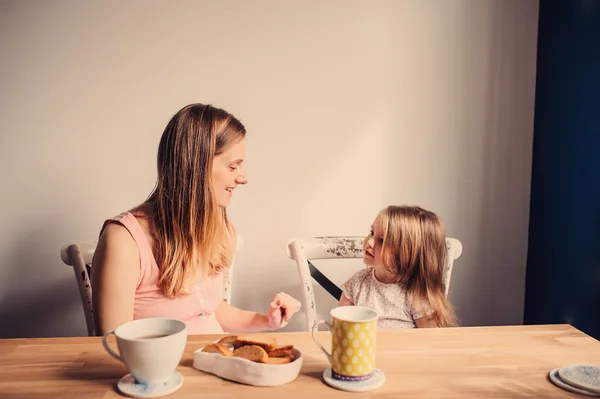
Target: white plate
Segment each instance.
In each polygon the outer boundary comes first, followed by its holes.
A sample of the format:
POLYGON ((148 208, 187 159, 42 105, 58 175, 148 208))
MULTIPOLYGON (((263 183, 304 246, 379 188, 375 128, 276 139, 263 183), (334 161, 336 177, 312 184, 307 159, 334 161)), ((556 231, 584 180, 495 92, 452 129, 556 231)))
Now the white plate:
POLYGON ((227 357, 217 353, 202 352, 203 348, 199 348, 194 353, 194 358, 193 367, 201 371, 207 372, 228 380, 255 386, 277 386, 286 384, 296 379, 299 374, 303 363, 303 359, 301 353, 295 348, 291 349, 296 357, 295 361, 285 364, 267 364, 255 362, 241 357, 227 357))
POLYGON ((131 374, 127 374, 118 381, 117 386, 118 390, 125 395, 137 398, 156 398, 169 395, 180 389, 183 384, 184 377, 177 371, 175 371, 170 379, 163 384, 149 385, 137 383, 131 374))
POLYGON ((566 366, 559 369, 558 373, 561 379, 565 382, 576 387, 584 389, 596 393, 600 393, 600 368, 592 365, 569 365, 571 366, 566 366))
POLYGON ((372 377, 367 380, 361 381, 345 381, 337 380, 332 377, 332 371, 329 366, 323 373, 323 377, 326 383, 330 386, 337 389, 352 392, 368 392, 379 388, 385 384, 385 374, 380 369, 376 368, 375 369, 372 377))
POLYGON ((568 384, 560 378, 559 373, 559 368, 552 370, 549 374, 549 379, 558 387, 571 392, 585 395, 598 397, 600 394, 598 394, 572 386, 568 384))

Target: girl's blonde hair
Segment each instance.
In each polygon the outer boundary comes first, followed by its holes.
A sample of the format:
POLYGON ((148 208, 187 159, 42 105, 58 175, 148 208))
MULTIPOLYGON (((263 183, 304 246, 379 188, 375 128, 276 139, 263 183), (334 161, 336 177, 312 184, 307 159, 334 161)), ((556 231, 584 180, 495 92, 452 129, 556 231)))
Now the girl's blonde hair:
POLYGON ((227 218, 226 209, 218 206, 211 182, 212 164, 215 157, 245 138, 246 130, 240 121, 222 109, 202 104, 191 104, 178 111, 167 124, 160 141, 157 159, 158 176, 155 188, 146 201, 135 210, 151 217, 154 228, 151 232, 153 240, 153 252, 159 268, 159 285, 166 296, 174 297, 184 293, 186 286, 199 271, 204 276, 215 276, 231 265, 237 235, 227 218))
POLYGON ((418 299, 427 300, 435 312, 433 316, 440 327, 448 327, 457 325, 456 316, 451 304, 445 294, 445 278, 447 258, 446 238, 442 222, 436 214, 416 206, 388 206, 379 213, 379 221, 383 234, 383 240, 381 256, 384 268, 389 272, 397 276, 397 281, 406 291, 407 297, 413 300, 415 304, 419 303, 418 299))

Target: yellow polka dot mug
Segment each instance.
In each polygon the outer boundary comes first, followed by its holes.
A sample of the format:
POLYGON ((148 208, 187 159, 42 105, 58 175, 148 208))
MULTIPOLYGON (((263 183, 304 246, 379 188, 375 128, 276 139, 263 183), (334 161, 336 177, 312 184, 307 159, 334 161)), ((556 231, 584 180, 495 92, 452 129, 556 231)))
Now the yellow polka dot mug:
POLYGON ((315 342, 327 357, 332 367, 332 378, 347 381, 362 381, 370 378, 375 368, 375 358, 378 314, 374 311, 365 307, 355 306, 341 306, 331 310, 332 323, 322 320, 317 321, 312 328, 312 335, 315 342), (316 336, 320 324, 326 324, 331 332, 332 339, 331 354, 326 350, 319 341, 316 336))

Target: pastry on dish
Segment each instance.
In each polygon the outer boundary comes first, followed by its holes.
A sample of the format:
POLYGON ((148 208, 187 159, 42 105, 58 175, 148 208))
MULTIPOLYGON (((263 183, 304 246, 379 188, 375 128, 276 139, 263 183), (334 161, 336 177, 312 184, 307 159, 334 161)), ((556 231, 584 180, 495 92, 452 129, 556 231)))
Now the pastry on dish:
POLYGON ((202 350, 204 352, 212 353, 216 353, 229 357, 234 356, 233 352, 226 346, 220 343, 216 343, 205 346, 202 350))
POLYGON ((293 355, 292 348, 293 350, 293 345, 281 345, 272 350, 268 352, 269 357, 273 357, 277 358, 282 357, 292 357, 293 355))
POLYGON ((235 345, 238 335, 227 335, 219 340, 218 343, 225 345, 235 345))
POLYGON ((275 364, 286 364, 294 361, 297 357, 295 354, 293 345, 280 345, 275 337, 264 335, 227 335, 218 340, 217 342, 206 346, 202 351, 212 353, 217 353, 229 357, 241 357, 258 363, 275 364))
POLYGON ((267 363, 270 364, 276 364, 278 365, 290 363, 292 361, 291 357, 269 357, 267 363))
POLYGON ((263 363, 268 363, 269 357, 266 351, 262 347, 255 345, 246 345, 238 348, 233 351, 233 356, 240 357, 256 362, 263 363))
POLYGON ((271 351, 277 348, 278 344, 277 340, 273 337, 265 336, 243 335, 237 336, 233 345, 236 348, 243 346, 250 345, 254 345, 262 347, 266 351, 271 351))

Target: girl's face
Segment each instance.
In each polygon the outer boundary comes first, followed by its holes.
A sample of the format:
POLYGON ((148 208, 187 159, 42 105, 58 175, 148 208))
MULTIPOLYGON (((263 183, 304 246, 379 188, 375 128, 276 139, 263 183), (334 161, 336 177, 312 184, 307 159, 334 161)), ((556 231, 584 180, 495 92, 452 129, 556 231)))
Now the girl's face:
POLYGON ((383 232, 381 228, 379 220, 379 216, 377 216, 372 225, 370 229, 369 235, 365 238, 363 246, 364 252, 363 258, 366 265, 372 267, 376 267, 376 269, 382 269, 383 267, 381 259, 381 254, 383 239, 383 232))
POLYGON ((364 244, 364 254, 363 258, 366 265, 375 269, 375 276, 381 283, 391 283, 395 281, 396 275, 387 270, 383 264, 382 259, 382 249, 384 234, 380 221, 379 215, 374 221, 369 234, 365 239, 364 244))

